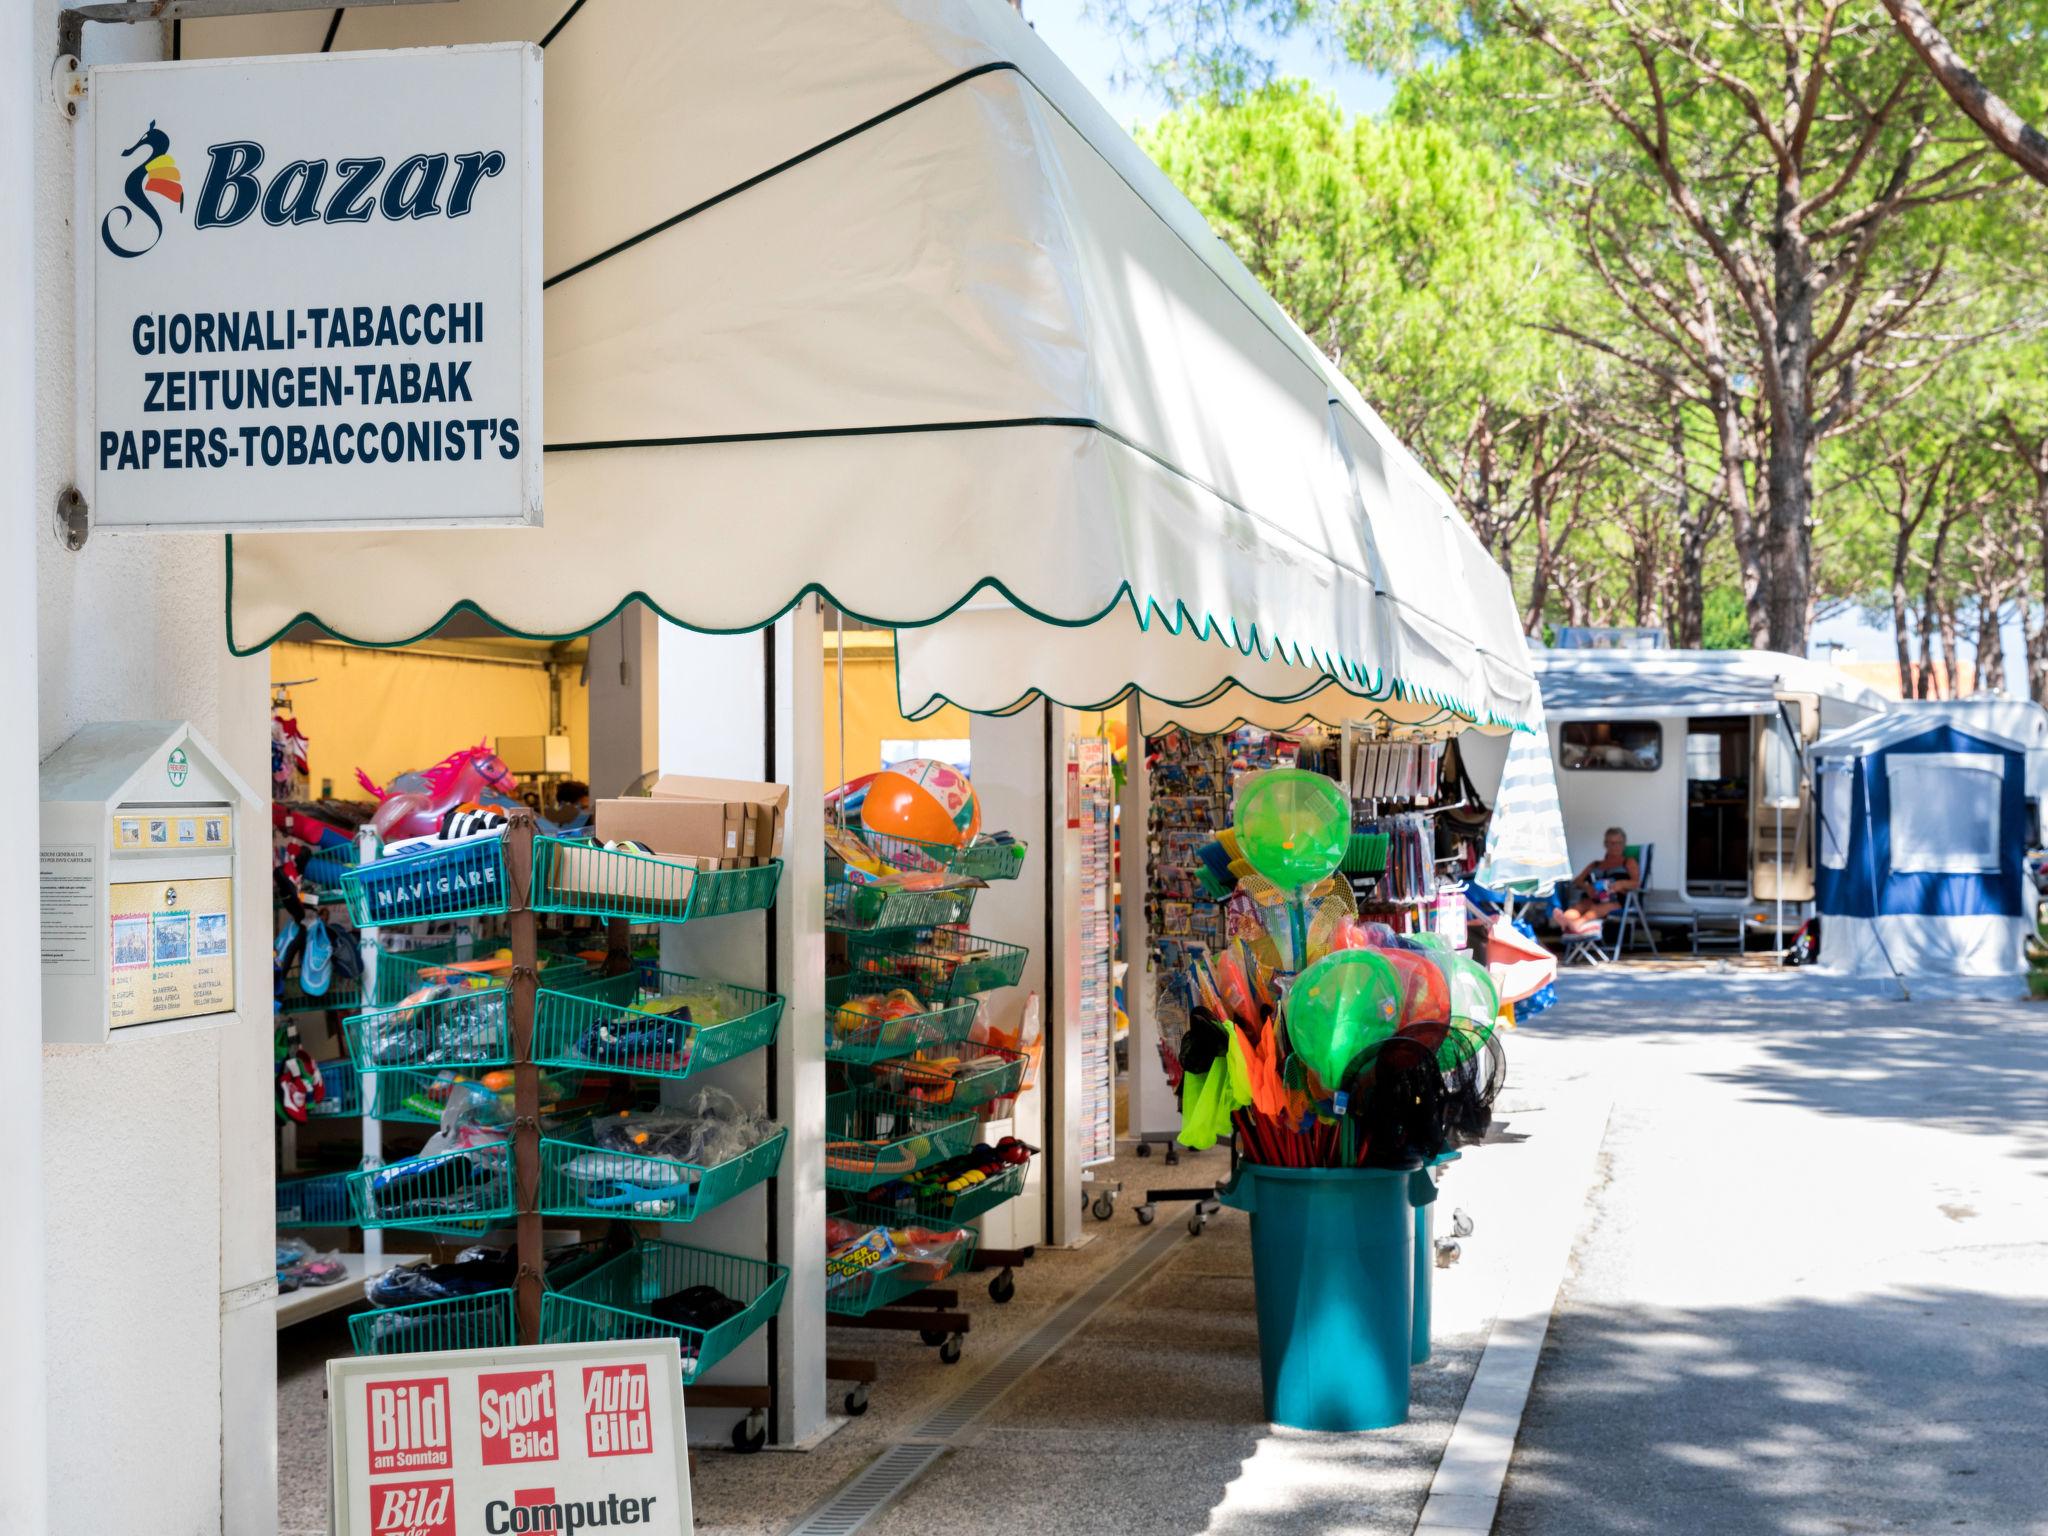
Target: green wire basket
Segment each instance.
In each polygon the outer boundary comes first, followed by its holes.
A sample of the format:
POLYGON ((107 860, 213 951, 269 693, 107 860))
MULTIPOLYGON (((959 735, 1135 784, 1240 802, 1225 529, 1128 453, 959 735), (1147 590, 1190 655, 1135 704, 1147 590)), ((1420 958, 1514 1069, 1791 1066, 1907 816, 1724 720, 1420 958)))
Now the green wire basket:
POLYGON ((643 969, 620 977, 596 979, 572 989, 542 989, 537 998, 533 1056, 540 1064, 679 1080, 772 1043, 786 1004, 777 994, 671 972, 643 969), (667 1006, 683 999, 692 1016, 685 1022, 667 1006))
POLYGON ((940 928, 926 934, 852 934, 847 937, 849 964, 854 973, 873 978, 891 978, 930 998, 960 999, 1019 982, 1030 951, 1025 946, 973 935, 956 929, 940 928))
POLYGON ((516 1293, 510 1288, 360 1312, 349 1319, 350 1338, 357 1356, 379 1356, 457 1350, 512 1347, 517 1342, 516 1293))
POLYGON ((287 982, 282 998, 278 1001, 276 1012, 280 1014, 295 1014, 349 1010, 359 1007, 364 1001, 359 983, 345 982, 338 976, 332 977, 326 993, 315 996, 303 992, 296 972, 287 982))
POLYGON ((320 1100, 307 1102, 306 1111, 310 1119, 334 1119, 360 1117, 364 1111, 364 1097, 363 1084, 353 1061, 343 1059, 320 1063, 319 1072, 326 1092, 320 1100))
POLYGON ((895 869, 916 872, 948 871, 989 882, 1012 880, 1020 876, 1029 849, 1023 841, 979 838, 970 843, 954 845, 932 843, 856 828, 847 829, 884 863, 895 869))
POLYGON ((961 1225, 1019 1196, 1029 1178, 1029 1162, 1006 1167, 1003 1172, 952 1191, 944 1187, 907 1187, 902 1199, 883 1202, 864 1200, 848 1205, 846 1213, 864 1219, 921 1225, 961 1225))
POLYGON ((962 1111, 977 1108, 1018 1091, 1029 1060, 1023 1053, 996 1046, 975 1044, 964 1048, 968 1059, 961 1061, 964 1052, 928 1047, 909 1057, 878 1063, 869 1068, 869 1087, 930 1105, 962 1111), (960 1063, 956 1069, 948 1070, 947 1063, 960 1063))
POLYGON ((540 1340, 545 1343, 592 1343, 625 1340, 676 1338, 682 1347, 684 1384, 689 1385, 779 1311, 789 1272, 784 1266, 653 1239, 610 1261, 561 1290, 543 1296, 540 1340), (697 1286, 711 1286, 742 1307, 738 1312, 706 1329, 667 1321, 649 1311, 656 1302, 697 1286))
POLYGON ((925 928, 966 921, 979 888, 971 886, 934 890, 916 890, 857 883, 847 879, 827 879, 825 911, 826 927, 843 932, 925 928))
POLYGON ((912 1054, 926 1047, 965 1040, 977 1017, 980 1005, 972 999, 929 1004, 911 994, 901 1001, 918 1003, 917 1012, 892 1012, 887 1003, 888 979, 849 973, 826 980, 826 1052, 829 1059, 846 1064, 866 1065, 912 1054))
POLYGON ((531 905, 537 911, 651 922, 676 923, 772 906, 783 868, 779 859, 754 867, 702 870, 652 854, 606 849, 588 840, 535 837, 531 905))
POLYGON ((496 985, 462 990, 434 1001, 367 1010, 345 1019, 343 1026, 350 1052, 363 1072, 450 1067, 479 1068, 509 1065, 513 1059, 509 988, 496 985))
MULTIPOLYGON (((364 1083, 362 1114, 382 1122, 439 1125, 449 1090, 455 1082, 476 1080, 487 1069, 443 1068, 423 1070, 378 1071, 360 1074, 364 1083)), ((582 1087, 582 1075, 574 1072, 545 1072, 541 1074, 541 1101, 543 1112, 549 1112, 557 1102, 574 1097, 582 1087)))
POLYGON ((973 1144, 978 1128, 977 1119, 865 1088, 827 1096, 825 1115, 827 1147, 826 1186, 835 1189, 863 1192, 927 1166, 961 1155, 973 1144))
POLYGON ((279 1230, 333 1227, 353 1227, 357 1224, 350 1198, 347 1171, 302 1177, 277 1179, 275 1186, 276 1225, 279 1230))
POLYGON ((364 863, 344 872, 343 889, 352 922, 358 930, 508 911, 512 897, 503 836, 475 837, 364 863))
POLYGON ((308 848, 300 865, 302 881, 316 890, 324 892, 342 892, 346 874, 359 866, 360 850, 353 838, 346 842, 316 849, 308 848))
POLYGON ((586 1122, 559 1135, 543 1138, 540 1147, 539 1209, 544 1215, 686 1223, 777 1173, 788 1138, 784 1128, 745 1152, 715 1165, 700 1166, 660 1157, 602 1149, 593 1142, 594 1122, 586 1122))
MULTIPOLYGON (((825 1305, 829 1314, 861 1318, 971 1268, 979 1237, 970 1229, 964 1229, 943 1259, 900 1258, 833 1282, 834 1278, 828 1271, 825 1305)), ((842 1213, 845 1219, 896 1228, 909 1224, 897 1213, 855 1204, 842 1213)))
POLYGON ((358 1223, 366 1229, 393 1228, 448 1230, 461 1234, 479 1232, 516 1215, 510 1144, 503 1142, 406 1159, 348 1174, 349 1197, 358 1223))

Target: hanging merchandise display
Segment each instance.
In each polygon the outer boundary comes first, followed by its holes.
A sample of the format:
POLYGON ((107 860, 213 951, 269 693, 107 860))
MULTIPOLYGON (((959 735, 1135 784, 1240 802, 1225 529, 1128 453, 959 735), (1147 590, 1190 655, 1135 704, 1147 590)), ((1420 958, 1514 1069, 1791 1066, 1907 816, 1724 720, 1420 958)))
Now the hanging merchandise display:
MULTIPOLYGON (((990 1145, 981 1134, 1025 1085, 1037 1042, 1002 1035, 984 1020, 979 993, 1017 982, 1025 951, 973 935, 969 927, 975 898, 991 880, 1013 880, 1022 870, 1026 846, 1006 833, 983 833, 978 799, 966 774, 926 758, 896 762, 827 796, 825 925, 845 954, 826 984, 825 1041, 830 1090, 826 1110, 825 1180, 832 1209, 826 1232, 826 1313, 844 1323, 915 1332, 949 1364, 961 1359, 970 1318, 956 1306, 915 1305, 920 1293, 969 1268, 996 1268, 990 1298, 1004 1303, 1014 1295, 1014 1270, 1032 1251, 987 1248, 967 1222, 1020 1193, 1035 1149, 1010 1136, 990 1145)), ((873 1363, 838 1360, 833 1370, 858 1373, 846 1408, 864 1412, 873 1363)))

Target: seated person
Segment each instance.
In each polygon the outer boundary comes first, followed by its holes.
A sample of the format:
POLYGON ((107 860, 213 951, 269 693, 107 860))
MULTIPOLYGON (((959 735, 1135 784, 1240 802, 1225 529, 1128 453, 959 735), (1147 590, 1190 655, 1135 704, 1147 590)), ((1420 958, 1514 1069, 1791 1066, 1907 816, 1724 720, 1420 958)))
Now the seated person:
POLYGON ((1626 853, 1626 833, 1619 827, 1609 827, 1604 834, 1604 851, 1577 874, 1569 900, 1561 898, 1552 918, 1562 932, 1572 935, 1599 934, 1605 917, 1620 907, 1622 896, 1640 886, 1640 868, 1637 860, 1626 853))

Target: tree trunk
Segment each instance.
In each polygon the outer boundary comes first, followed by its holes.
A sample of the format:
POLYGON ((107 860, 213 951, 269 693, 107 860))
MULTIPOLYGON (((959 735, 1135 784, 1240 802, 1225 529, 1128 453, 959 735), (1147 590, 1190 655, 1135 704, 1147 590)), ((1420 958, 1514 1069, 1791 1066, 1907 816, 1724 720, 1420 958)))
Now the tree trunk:
POLYGON ((2005 688, 2005 674, 2001 620, 2004 594, 1987 589, 1979 592, 1977 611, 1975 690, 1979 693, 2001 691, 2005 688))
POLYGON ((1915 666, 1912 651, 1911 617, 1906 577, 1911 528, 1902 524, 1896 538, 1892 565, 1891 609, 1899 675, 1900 698, 1909 699, 1916 697, 1915 666))
POLYGON ((1729 509, 1732 540, 1736 550, 1739 574, 1752 646, 1761 649, 1772 649, 1765 589, 1763 544, 1753 515, 1749 476, 1751 440, 1743 418, 1741 398, 1725 386, 1717 386, 1712 401, 1720 455, 1720 477, 1723 497, 1729 509))
POLYGON ((1807 648, 1810 609, 1812 464, 1816 435, 1812 389, 1814 299, 1809 246, 1803 232, 1787 221, 1799 197, 1796 181, 1779 186, 1778 223, 1774 230, 1775 392, 1770 416, 1767 447, 1768 514, 1765 544, 1769 648, 1803 656, 1807 648))
POLYGON ((1957 626, 1955 608, 1953 601, 1944 601, 1938 605, 1937 620, 1942 647, 1947 696, 1952 699, 1962 697, 1957 626))

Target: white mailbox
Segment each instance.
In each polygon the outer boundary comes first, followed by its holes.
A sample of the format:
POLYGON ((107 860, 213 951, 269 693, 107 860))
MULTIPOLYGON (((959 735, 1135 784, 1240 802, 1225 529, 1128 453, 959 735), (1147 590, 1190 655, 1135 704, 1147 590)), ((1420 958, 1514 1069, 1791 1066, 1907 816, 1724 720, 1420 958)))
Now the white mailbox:
POLYGON ((41 767, 41 957, 44 1036, 46 1042, 104 1044, 118 1031, 188 1029, 226 1021, 236 1008, 236 915, 246 902, 268 894, 238 890, 237 852, 245 839, 269 840, 266 807, 187 722, 147 721, 91 724, 66 741, 41 767))

